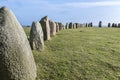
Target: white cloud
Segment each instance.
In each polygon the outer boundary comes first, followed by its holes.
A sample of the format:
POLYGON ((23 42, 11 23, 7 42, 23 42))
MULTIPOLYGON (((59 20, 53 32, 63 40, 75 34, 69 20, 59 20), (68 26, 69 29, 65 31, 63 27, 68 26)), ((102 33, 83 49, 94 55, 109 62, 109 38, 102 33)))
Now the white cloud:
POLYGON ((120 6, 120 1, 104 1, 100 2, 78 2, 68 3, 64 4, 65 6, 72 7, 77 7, 75 8, 79 7, 83 7, 81 8, 86 7, 100 7, 113 6, 120 6))

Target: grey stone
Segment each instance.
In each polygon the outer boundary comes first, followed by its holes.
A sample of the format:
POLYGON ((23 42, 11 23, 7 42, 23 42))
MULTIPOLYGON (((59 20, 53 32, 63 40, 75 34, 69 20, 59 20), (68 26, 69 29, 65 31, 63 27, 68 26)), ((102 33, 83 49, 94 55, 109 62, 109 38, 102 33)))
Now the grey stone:
POLYGON ((115 23, 112 23, 112 27, 115 27, 115 23))
POLYGON ((99 23, 98 27, 102 27, 102 21, 99 21, 99 23))
POLYGON ((108 27, 110 28, 111 27, 111 23, 108 23, 108 27))
POLYGON ((50 31, 50 35, 51 37, 56 35, 56 26, 55 22, 54 22, 50 20, 49 19, 50 31))
POLYGON ((76 28, 79 28, 80 26, 80 24, 78 23, 74 23, 76 24, 76 28))
POLYGON ((0 80, 35 80, 36 76, 37 76, 36 73, 36 67, 32 52, 30 48, 30 46, 24 31, 22 27, 19 23, 15 16, 12 12, 12 11, 5 7, 1 7, 3 8, 0 8, 0 18, 1 16, 0 23, 0 80))
POLYGON ((55 22, 56 24, 56 32, 59 32, 59 26, 57 22, 55 22))
POLYGON ((30 33, 30 40, 29 38, 30 45, 32 50, 38 50, 43 51, 44 49, 44 44, 43 31, 40 23, 38 22, 33 22, 32 25, 30 33))
POLYGON ((116 22, 115 25, 116 29, 118 26, 116 22))
POLYGON ((44 40, 50 40, 51 39, 50 34, 50 29, 49 20, 47 16, 43 17, 40 21, 40 23, 42 27, 44 35, 44 40))
POLYGON ((59 26, 59 31, 64 29, 64 25, 63 24, 59 22, 58 24, 59 26))
POLYGON ((74 22, 73 26, 74 30, 76 28, 76 24, 74 22))
POLYGON ((120 28, 120 23, 118 23, 118 28, 120 28))
POLYGON ((69 29, 72 29, 73 27, 72 21, 69 25, 69 29))
POLYGON ((69 27, 69 23, 66 23, 66 24, 65 28, 68 29, 69 27))

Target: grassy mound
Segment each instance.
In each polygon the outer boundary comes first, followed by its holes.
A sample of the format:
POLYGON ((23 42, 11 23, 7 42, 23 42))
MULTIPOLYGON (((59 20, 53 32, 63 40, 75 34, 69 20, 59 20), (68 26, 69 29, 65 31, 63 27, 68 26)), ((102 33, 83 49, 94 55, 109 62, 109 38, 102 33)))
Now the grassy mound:
MULTIPOLYGON (((41 52, 36 51, 34 50, 33 52, 37 66, 38 71, 38 75, 37 80, 41 79, 42 80, 120 80, 120 29, 116 28, 82 28, 78 29, 71 29, 60 31, 54 38, 53 36, 51 41, 46 41, 45 44, 45 51, 41 52)), ((29 29, 26 28, 25 30, 27 34, 28 36, 29 34, 29 29)))

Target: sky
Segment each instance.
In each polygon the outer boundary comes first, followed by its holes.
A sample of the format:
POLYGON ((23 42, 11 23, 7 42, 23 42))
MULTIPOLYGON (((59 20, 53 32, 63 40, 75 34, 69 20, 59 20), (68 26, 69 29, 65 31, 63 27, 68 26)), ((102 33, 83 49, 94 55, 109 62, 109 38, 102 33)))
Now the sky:
POLYGON ((116 23, 120 23, 120 0, 0 0, 0 7, 5 6, 6 6, 13 11, 19 21, 22 25, 31 25, 33 21, 40 21, 41 18, 45 16, 48 16, 50 20, 56 21, 57 22, 61 22, 65 24, 67 22, 73 22, 84 23, 93 22, 93 25, 98 25, 98 22, 101 21, 102 21, 103 25, 107 25, 109 23, 107 22, 116 23))

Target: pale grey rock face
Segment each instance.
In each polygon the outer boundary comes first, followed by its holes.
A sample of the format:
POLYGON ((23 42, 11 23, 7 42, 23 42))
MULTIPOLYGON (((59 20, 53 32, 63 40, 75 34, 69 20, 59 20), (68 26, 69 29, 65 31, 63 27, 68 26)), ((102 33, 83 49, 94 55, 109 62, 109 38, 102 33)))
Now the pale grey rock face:
POLYGON ((35 80, 36 76, 37 76, 36 73, 36 67, 32 52, 30 48, 30 46, 24 31, 22 27, 19 23, 15 16, 12 12, 12 11, 5 7, 1 7, 3 8, 0 8, 0 80, 35 80))
POLYGON ((47 16, 43 17, 40 21, 40 23, 42 27, 44 36, 44 40, 50 40, 51 39, 50 34, 50 29, 49 20, 47 16))
POLYGON ((44 49, 44 42, 43 31, 40 23, 38 22, 33 22, 32 25, 30 33, 30 40, 29 38, 30 45, 32 50, 36 50, 43 51, 44 49))
POLYGON ((59 24, 56 22, 55 21, 56 25, 56 32, 59 32, 59 24))
POLYGON ((50 20, 49 19, 50 31, 50 35, 51 37, 56 35, 56 26, 55 22, 54 22, 50 20))

